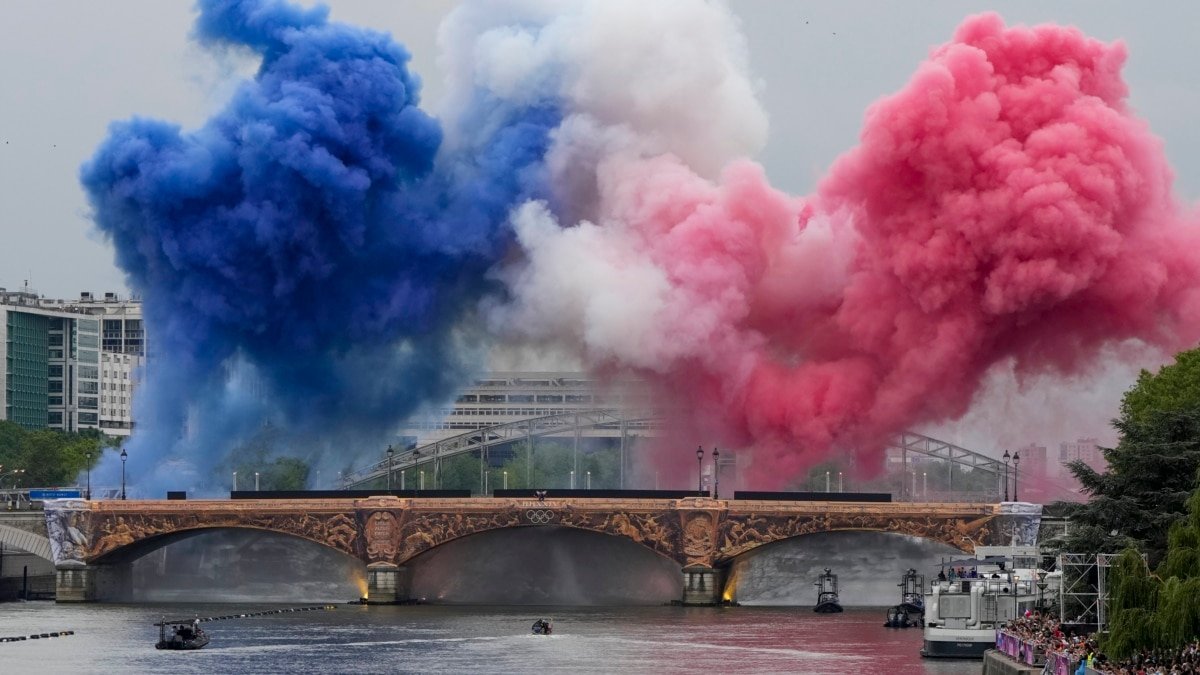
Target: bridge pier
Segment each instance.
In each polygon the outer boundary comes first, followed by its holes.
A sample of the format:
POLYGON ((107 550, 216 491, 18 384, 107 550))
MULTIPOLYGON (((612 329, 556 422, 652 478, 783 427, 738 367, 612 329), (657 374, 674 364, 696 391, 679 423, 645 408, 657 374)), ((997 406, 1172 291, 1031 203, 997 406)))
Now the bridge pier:
POLYGON ((369 565, 367 569, 368 585, 367 600, 368 604, 393 604, 406 602, 411 600, 411 579, 409 569, 389 563, 377 562, 369 565))
POLYGON ((77 603, 101 601, 121 600, 129 598, 132 592, 132 567, 127 564, 95 565, 76 565, 57 565, 55 572, 55 600, 60 603, 77 603))
POLYGON ((725 583, 726 569, 703 567, 683 568, 683 576, 684 586, 681 604, 685 606, 714 606, 722 603, 725 583))

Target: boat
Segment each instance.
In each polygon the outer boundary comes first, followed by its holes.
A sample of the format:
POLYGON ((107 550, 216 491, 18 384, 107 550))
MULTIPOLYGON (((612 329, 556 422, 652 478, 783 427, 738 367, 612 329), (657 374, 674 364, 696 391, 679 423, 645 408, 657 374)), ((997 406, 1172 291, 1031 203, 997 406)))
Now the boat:
POLYGON ((917 627, 921 625, 921 614, 911 614, 905 609, 903 605, 898 605, 889 608, 884 626, 891 628, 902 628, 917 627))
POLYGON ((823 573, 814 584, 818 589, 818 600, 812 611, 819 613, 841 613, 843 609, 839 602, 838 587, 838 576, 832 573, 830 568, 825 568, 823 573))
POLYGON ((1036 586, 1038 575, 1037 565, 1039 553, 1037 546, 977 546, 974 557, 942 562, 943 573, 930 586, 924 597, 924 620, 922 656, 932 658, 959 658, 982 659, 985 651, 994 647, 996 631, 1010 620, 1036 608, 1038 597, 1036 586), (944 574, 948 567, 952 574, 944 574))
POLYGON ((923 592, 924 588, 924 576, 920 574, 913 568, 906 571, 898 585, 901 589, 901 603, 889 608, 884 627, 899 628, 919 627, 923 625, 924 603, 923 592))
POLYGON ((198 619, 174 621, 168 621, 164 620, 158 624, 160 628, 160 638, 155 647, 161 650, 190 650, 201 649, 209 643, 209 636, 200 628, 198 619), (166 630, 168 626, 172 626, 172 634, 168 636, 166 630))
POLYGON ((925 609, 924 598, 924 575, 918 573, 916 569, 910 568, 903 576, 899 586, 901 590, 901 601, 898 606, 911 615, 918 615, 923 614, 925 609))
POLYGON ((537 619, 532 626, 532 632, 536 635, 551 635, 553 628, 552 620, 548 619, 537 619))

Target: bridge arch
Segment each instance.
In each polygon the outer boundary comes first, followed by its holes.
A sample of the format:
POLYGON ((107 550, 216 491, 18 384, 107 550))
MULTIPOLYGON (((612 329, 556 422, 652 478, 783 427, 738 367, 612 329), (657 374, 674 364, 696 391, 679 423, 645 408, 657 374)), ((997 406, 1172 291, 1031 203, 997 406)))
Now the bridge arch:
POLYGON ((0 543, 6 548, 13 548, 22 550, 48 561, 53 561, 50 539, 32 532, 0 523, 0 543))
MULTIPOLYGON (((131 563, 159 549, 190 538, 220 532, 260 532, 312 543, 348 556, 357 558, 357 554, 331 542, 294 532, 254 525, 222 524, 218 525, 199 525, 155 533, 125 542, 124 536, 118 528, 115 538, 108 540, 115 545, 89 559, 89 564, 103 565, 131 563)), ((116 527, 121 528, 119 522, 116 527)))
POLYGON ((364 520, 367 537, 366 551, 368 563, 383 562, 401 565, 438 546, 479 533, 514 528, 549 526, 560 526, 624 538, 682 566, 687 562, 678 545, 681 529, 679 515, 660 509, 629 510, 605 512, 580 509, 558 502, 531 502, 525 504, 511 503, 505 508, 479 512, 465 511, 448 512, 443 510, 411 511, 398 515, 391 509, 380 509, 366 514, 364 520))
POLYGON ((479 532, 439 544, 407 561, 403 573, 411 597, 434 602, 556 605, 663 604, 680 599, 684 580, 679 562, 623 536, 570 526, 540 525, 493 529, 479 532))

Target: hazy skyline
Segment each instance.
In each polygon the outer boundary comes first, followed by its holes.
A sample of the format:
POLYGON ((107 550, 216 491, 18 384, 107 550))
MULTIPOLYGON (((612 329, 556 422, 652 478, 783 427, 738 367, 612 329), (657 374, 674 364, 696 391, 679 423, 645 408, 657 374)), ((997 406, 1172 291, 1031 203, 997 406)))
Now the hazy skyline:
MULTIPOLYGON (((91 156, 110 122, 135 116, 159 117, 192 129, 202 124, 253 66, 201 50, 188 38, 194 14, 190 3, 129 0, 101 4, 66 1, 14 4, 0 30, 0 218, 5 236, 0 252, 0 286, 13 290, 29 278, 33 288, 49 297, 73 298, 83 290, 128 292, 109 245, 94 231, 77 177, 80 164, 91 156)), ((930 48, 949 39, 956 25, 968 14, 994 9, 1010 23, 1056 22, 1076 26, 1103 40, 1125 39, 1130 55, 1125 70, 1132 105, 1162 140, 1177 174, 1177 193, 1188 203, 1200 198, 1200 140, 1189 127, 1200 114, 1200 77, 1189 64, 1190 27, 1200 24, 1200 5, 1180 2, 1143 7, 1118 2, 874 3, 870 8, 759 1, 738 2, 731 6, 741 20, 760 97, 770 117, 769 143, 759 157, 775 186, 796 194, 808 193, 836 156, 855 145, 864 110, 872 101, 901 87, 930 48)), ((437 26, 455 2, 427 0, 403 6, 368 0, 330 1, 333 18, 390 32, 413 52, 413 68, 425 81, 424 107, 436 112, 443 92, 436 41, 437 26)))

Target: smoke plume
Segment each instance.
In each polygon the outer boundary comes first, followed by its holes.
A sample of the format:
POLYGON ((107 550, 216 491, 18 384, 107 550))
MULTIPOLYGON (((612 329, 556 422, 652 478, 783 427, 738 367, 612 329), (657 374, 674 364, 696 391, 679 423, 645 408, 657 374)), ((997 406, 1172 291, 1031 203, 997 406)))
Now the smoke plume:
POLYGON ((598 163, 596 218, 564 230, 549 210, 532 203, 513 217, 528 259, 506 275, 517 301, 499 311, 500 320, 532 336, 554 335, 577 346, 594 367, 635 369, 683 404, 698 437, 754 449, 753 483, 774 485, 838 451, 871 467, 888 434, 913 425, 956 418, 966 413, 988 369, 1003 362, 1022 374, 1076 374, 1092 366, 1103 347, 1133 338, 1168 350, 1195 343, 1197 336, 1197 222, 1171 196, 1172 175, 1157 139, 1129 109, 1120 70, 1126 50, 1057 26, 1006 27, 995 14, 966 19, 950 43, 935 49, 902 90, 875 103, 866 116, 860 144, 837 161, 814 195, 799 200, 771 189, 758 165, 734 161, 712 182, 675 154, 611 154, 598 163))
POLYGON ((813 195, 798 197, 776 191, 750 157, 765 144, 768 128, 735 19, 724 5, 695 0, 472 1, 453 11, 438 34, 448 91, 441 122, 422 112, 407 53, 387 36, 330 22, 324 9, 301 10, 278 0, 202 0, 194 37, 209 48, 241 51, 262 61, 258 73, 201 129, 185 132, 169 123, 140 119, 118 123, 82 173, 100 227, 112 240, 133 288, 143 294, 155 358, 140 393, 130 466, 179 478, 268 419, 316 448, 376 440, 424 402, 444 400, 491 344, 568 354, 595 371, 639 373, 673 403, 692 438, 752 452, 751 484, 776 485, 835 453, 872 467, 889 433, 963 417, 993 367, 1017 378, 1079 376, 1129 340, 1171 351, 1200 337, 1196 215, 1177 203, 1160 143, 1130 109, 1121 73, 1126 49, 1058 26, 1006 27, 995 14, 967 18, 949 43, 934 49, 906 86, 868 109, 859 145, 838 159, 813 195))
POLYGON ((460 141, 454 149, 442 149, 443 126, 419 107, 420 81, 406 69, 410 55, 387 35, 328 21, 326 8, 302 10, 279 0, 201 0, 193 37, 209 49, 240 51, 262 62, 257 72, 203 128, 186 132, 167 122, 139 118, 117 123, 81 173, 99 227, 113 242, 131 286, 142 295, 152 352, 147 378, 135 401, 138 429, 129 447, 131 483, 150 489, 203 486, 212 477, 200 473, 266 421, 290 434, 293 454, 375 441, 422 402, 449 397, 477 356, 468 315, 492 285, 485 273, 510 247, 509 206, 525 198, 545 197, 543 160, 558 114, 550 97, 512 106, 479 95, 464 103, 463 120, 487 116, 489 125, 457 131, 460 141))

